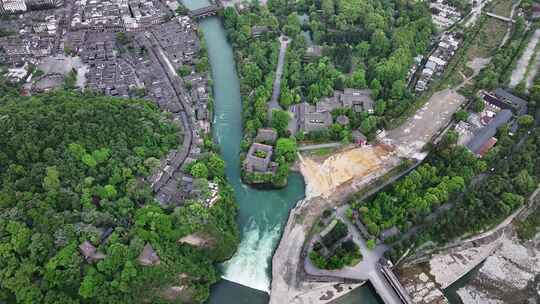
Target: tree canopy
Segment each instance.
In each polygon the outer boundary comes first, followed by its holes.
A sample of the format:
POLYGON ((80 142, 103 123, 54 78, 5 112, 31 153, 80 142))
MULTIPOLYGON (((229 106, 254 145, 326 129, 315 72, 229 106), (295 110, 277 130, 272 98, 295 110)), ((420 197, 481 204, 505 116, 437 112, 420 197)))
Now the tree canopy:
MULTIPOLYGON (((24 303, 140 303, 159 298, 160 292, 165 288, 179 284, 186 287, 193 302, 202 302, 208 297, 210 285, 219 278, 213 262, 225 259, 233 253, 238 241, 235 220, 235 206, 230 188, 222 183, 219 202, 209 209, 196 202, 179 202, 179 207, 169 209, 160 206, 154 199, 149 185, 142 179, 154 169, 157 160, 179 145, 181 130, 153 104, 144 101, 121 99, 68 92, 56 92, 27 98, 7 96, 0 98, 0 127, 3 131, 0 142, 0 301, 24 303), (195 232, 220 242, 207 249, 178 244, 177 240, 184 235, 195 232), (162 262, 158 266, 143 266, 136 260, 146 244, 151 245, 162 262), (86 259, 80 252, 79 246, 86 241, 90 243, 102 257, 94 261, 86 259), (182 281, 177 280, 180 274, 186 275, 182 281)), ((223 176, 223 164, 213 158, 208 174, 223 176)))

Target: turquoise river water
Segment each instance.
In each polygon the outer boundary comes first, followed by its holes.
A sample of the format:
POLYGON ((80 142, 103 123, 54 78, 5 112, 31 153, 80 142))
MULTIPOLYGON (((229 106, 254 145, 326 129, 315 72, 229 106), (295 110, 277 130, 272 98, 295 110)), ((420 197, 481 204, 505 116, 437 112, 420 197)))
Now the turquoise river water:
MULTIPOLYGON (((227 166, 226 173, 228 180, 233 186, 239 209, 237 221, 241 232, 241 242, 235 255, 221 266, 223 280, 213 286, 209 303, 216 304, 267 304, 269 297, 271 258, 280 237, 283 226, 287 219, 289 211, 297 202, 304 197, 305 187, 302 176, 296 172, 290 175, 288 186, 280 190, 258 190, 243 185, 240 176, 240 142, 242 138, 242 108, 239 87, 239 82, 235 66, 233 53, 219 18, 213 17, 202 20, 199 25, 204 34, 208 49, 212 71, 214 99, 214 117, 213 132, 227 166)), ((208 5, 207 0, 184 0, 183 2, 190 10, 208 5)), ((362 298, 374 297, 371 293, 364 290, 362 298)), ((366 304, 377 302, 361 301, 366 304)))

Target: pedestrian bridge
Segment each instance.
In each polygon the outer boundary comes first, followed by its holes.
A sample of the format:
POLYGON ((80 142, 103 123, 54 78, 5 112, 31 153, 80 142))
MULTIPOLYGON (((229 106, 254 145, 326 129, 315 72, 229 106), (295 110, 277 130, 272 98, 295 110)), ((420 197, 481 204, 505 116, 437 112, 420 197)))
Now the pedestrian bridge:
POLYGON ((486 15, 496 19, 498 19, 502 21, 507 22, 516 23, 514 22, 516 21, 511 18, 502 16, 489 12, 487 12, 486 15))
POLYGON ((208 17, 213 16, 217 14, 220 8, 220 6, 216 4, 211 4, 211 5, 193 10, 190 10, 189 14, 192 18, 197 19, 202 19, 208 17))

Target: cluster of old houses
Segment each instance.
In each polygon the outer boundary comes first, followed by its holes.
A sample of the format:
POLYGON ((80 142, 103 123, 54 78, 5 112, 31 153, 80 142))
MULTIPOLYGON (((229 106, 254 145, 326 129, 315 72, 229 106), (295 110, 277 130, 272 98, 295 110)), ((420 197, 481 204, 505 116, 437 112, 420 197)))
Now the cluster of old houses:
POLYGON ((128 97, 131 88, 142 87, 142 83, 138 78, 134 70, 134 67, 125 60, 116 56, 116 41, 114 33, 82 32, 83 38, 83 46, 77 47, 80 52, 74 53, 81 56, 82 62, 88 66, 88 71, 85 75, 86 81, 86 87, 94 91, 113 96, 119 96, 128 97))
POLYGON ((439 28, 437 29, 443 30, 448 28, 457 22, 462 19, 462 14, 453 6, 447 1, 443 0, 435 0, 429 4, 432 14, 432 20, 434 24, 439 28))
POLYGON ((71 21, 71 27, 75 29, 113 29, 131 31, 139 31, 160 23, 166 20, 170 15, 166 6, 162 2, 155 0, 75 0, 71 21))
POLYGON ((202 135, 210 132, 210 122, 208 81, 206 73, 198 73, 192 72, 181 79, 176 76, 176 70, 182 66, 187 66, 191 69, 200 48, 200 44, 196 32, 196 26, 186 17, 179 17, 146 33, 138 33, 135 40, 143 47, 153 49, 150 56, 141 55, 134 60, 137 72, 141 74, 143 78, 151 77, 152 81, 144 81, 148 96, 155 101, 162 109, 172 112, 184 130, 183 145, 169 157, 163 160, 159 170, 149 180, 161 203, 166 204, 185 201, 187 199, 201 199, 204 205, 210 206, 217 200, 218 194, 217 185, 209 183, 210 196, 202 198, 201 193, 207 193, 200 188, 201 183, 185 172, 185 167, 202 156, 202 135), (152 77, 158 73, 159 77, 152 77))
MULTIPOLYGON (((298 133, 309 133, 328 129, 332 124, 336 123, 345 126, 351 124, 347 115, 339 115, 333 119, 332 111, 338 109, 351 109, 356 113, 364 112, 373 113, 373 108, 374 102, 371 96, 371 90, 367 89, 362 90, 347 88, 343 91, 336 91, 333 96, 328 97, 324 97, 314 105, 304 102, 292 105, 289 110, 289 114, 291 118, 288 125, 288 130, 292 136, 298 133)), ((272 161, 273 149, 273 145, 277 139, 278 135, 275 130, 267 128, 259 129, 252 145, 250 146, 243 164, 243 169, 248 172, 253 173, 261 173, 274 174, 278 166, 278 163, 272 161)), ((367 144, 367 137, 357 130, 352 131, 353 142, 359 145, 363 145, 367 144)))
POLYGON ((527 113, 527 101, 524 100, 500 88, 490 92, 484 91, 480 93, 483 99, 486 108, 481 113, 471 113, 466 121, 460 121, 455 128, 459 135, 458 144, 465 146, 472 152, 480 157, 484 156, 497 142, 496 134, 498 129, 505 124, 511 124, 510 130, 514 132, 517 128, 517 124, 515 118, 527 113))
MULTIPOLYGON (((97 250, 97 249, 93 244, 88 241, 86 241, 79 245, 79 252, 85 259, 89 263, 94 263, 104 259, 108 256, 107 255, 97 250)), ((137 259, 138 263, 143 266, 152 266, 159 265, 161 261, 155 250, 153 248, 148 242, 143 248, 137 259)))
MULTIPOLYGON (((455 33, 444 33, 441 38, 436 49, 431 54, 428 58, 419 76, 414 89, 418 92, 425 91, 434 77, 442 75, 446 68, 448 63, 458 49, 459 48, 460 40, 455 33)), ((412 67, 416 70, 416 65, 412 67)))
POLYGON ((63 4, 64 0, 0 0, 0 15, 5 15, 9 14, 22 13, 31 10, 35 10, 48 9, 52 8, 59 7, 63 4))
MULTIPOLYGON (((361 90, 348 88, 343 91, 336 91, 332 97, 324 97, 314 105, 305 102, 291 106, 290 111, 292 118, 289 124, 289 132, 294 135, 299 132, 303 132, 308 133, 329 128, 334 122, 331 112, 336 109, 342 108, 349 109, 353 109, 355 113, 365 112, 372 113, 374 102, 371 96, 371 90, 361 90)), ((343 115, 336 117, 336 124, 349 125, 349 120, 347 116, 343 115)))
POLYGON ((29 18, 21 19, 0 19, 0 28, 9 33, 0 38, 0 63, 8 67, 9 71, 8 79, 13 82, 17 82, 22 80, 29 76, 28 73, 29 67, 37 65, 41 59, 49 56, 58 50, 60 34, 60 24, 64 17, 61 13, 49 10, 47 11, 33 11, 26 14, 29 18))
POLYGON ((273 147, 278 137, 277 131, 269 128, 263 128, 258 130, 257 135, 255 138, 254 143, 250 147, 243 164, 245 172, 256 173, 262 173, 275 174, 278 164, 272 161, 272 157, 274 152, 273 147))
POLYGON ((165 205, 173 203, 177 204, 185 201, 189 199, 198 201, 204 206, 211 207, 217 202, 220 197, 219 192, 219 184, 194 178, 186 170, 189 166, 202 156, 199 146, 190 149, 172 150, 165 159, 162 159, 160 166, 153 175, 147 178, 156 194, 156 199, 161 203, 165 205))

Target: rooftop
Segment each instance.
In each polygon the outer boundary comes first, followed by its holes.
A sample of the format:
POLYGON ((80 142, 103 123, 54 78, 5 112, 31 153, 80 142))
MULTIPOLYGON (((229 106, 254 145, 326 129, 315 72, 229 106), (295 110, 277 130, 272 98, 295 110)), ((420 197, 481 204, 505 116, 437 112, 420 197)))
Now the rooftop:
POLYGON ((268 128, 262 128, 258 130, 257 135, 255 139, 255 142, 262 143, 271 144, 275 143, 275 142, 277 138, 277 133, 274 129, 268 128))
POLYGON ((137 260, 141 265, 146 266, 150 266, 159 265, 160 263, 160 259, 159 257, 153 248, 148 242, 144 247, 142 251, 137 260))
POLYGON ((480 153, 484 150, 485 146, 488 141, 492 141, 491 138, 495 136, 498 128, 504 124, 509 122, 512 118, 512 113, 509 109, 504 109, 497 114, 485 127, 477 131, 477 132, 467 145, 467 148, 477 155, 481 155, 480 153))

